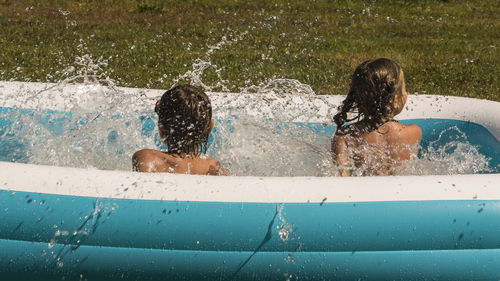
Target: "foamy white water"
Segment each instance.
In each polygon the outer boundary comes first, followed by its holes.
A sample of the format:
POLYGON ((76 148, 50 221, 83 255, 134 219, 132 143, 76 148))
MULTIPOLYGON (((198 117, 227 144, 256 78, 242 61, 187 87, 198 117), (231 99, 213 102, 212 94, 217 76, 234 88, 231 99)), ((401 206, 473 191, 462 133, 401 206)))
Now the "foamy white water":
MULTIPOLYGON (((27 150, 30 163, 63 166, 117 170, 131 170, 131 154, 142 148, 158 148, 158 140, 155 114, 152 109, 148 111, 138 111, 137 108, 153 107, 154 101, 131 95, 124 95, 118 88, 96 84, 89 84, 75 91, 66 91, 74 85, 63 82, 49 90, 33 94, 28 91, 23 95, 17 95, 19 104, 27 104, 33 110, 32 114, 25 114, 16 121, 9 132, 4 132, 4 135, 10 134, 23 141, 24 146, 18 148, 27 150), (63 99, 65 106, 55 111, 46 111, 47 106, 58 99, 63 99), (143 127, 145 123, 151 128, 144 133, 143 127)), ((218 159, 232 175, 277 176, 338 176, 337 169, 333 164, 330 153, 330 135, 313 131, 304 125, 288 122, 298 117, 314 119, 314 115, 321 111, 325 104, 312 102, 307 104, 308 110, 302 110, 301 104, 290 106, 300 95, 290 95, 275 98, 267 104, 273 118, 269 118, 269 114, 256 114, 257 108, 250 110, 269 96, 268 94, 253 94, 254 104, 246 98, 247 103, 233 105, 229 103, 215 107, 214 116, 218 116, 212 143, 207 152, 209 156, 218 159), (310 117, 306 112, 314 112, 310 117)), ((461 137, 441 147, 432 143, 419 159, 413 160, 400 174, 462 174, 484 172, 488 172, 488 158, 480 153, 477 148, 469 143, 466 136, 457 127, 448 129, 461 137)))
MULTIPOLYGON (((3 132, 3 136, 14 135, 24 144, 15 149, 25 150, 30 163, 63 166, 117 170, 131 170, 131 155, 141 148, 159 148, 154 108, 154 99, 143 94, 135 95, 124 94, 104 72, 108 62, 101 58, 95 59, 88 54, 75 58, 75 64, 64 71, 67 77, 57 84, 35 92, 29 89, 15 93, 9 99, 33 111, 29 114, 24 114, 15 121, 8 132, 3 132), (55 107, 58 111, 46 111, 55 107)), ((262 83, 241 88, 240 96, 244 98, 239 102, 231 102, 232 96, 214 100, 214 117, 217 121, 213 141, 207 152, 209 156, 218 159, 232 175, 275 176, 332 176, 339 175, 330 155, 330 135, 316 132, 306 127, 289 121, 303 121, 332 120, 339 104, 330 104, 314 93, 310 86, 293 79, 270 79, 262 83)), ((419 159, 412 161, 399 173, 420 175, 431 174, 454 174, 488 172, 488 158, 481 154, 478 149, 469 143, 463 132, 462 137, 442 147, 431 144, 419 159)), ((209 47, 205 55, 193 63, 193 68, 174 81, 188 79, 195 85, 207 91, 214 89, 225 89, 228 82, 219 77, 223 67, 211 64, 210 55, 219 49, 236 43, 244 37, 244 33, 230 40, 223 38, 219 43, 209 47), (220 81, 214 85, 206 85, 202 80, 203 72, 210 68, 215 69, 220 81)), ((331 126, 332 121, 328 121, 323 126, 331 126)))

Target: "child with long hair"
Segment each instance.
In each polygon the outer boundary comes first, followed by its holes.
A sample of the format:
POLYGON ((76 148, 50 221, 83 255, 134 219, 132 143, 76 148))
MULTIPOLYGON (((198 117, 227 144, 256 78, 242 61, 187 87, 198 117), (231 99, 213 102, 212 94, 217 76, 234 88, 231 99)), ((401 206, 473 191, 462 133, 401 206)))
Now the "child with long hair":
POLYGON ((199 89, 190 85, 181 85, 173 88, 164 93, 161 98, 156 102, 155 111, 158 116, 158 128, 160 137, 169 151, 165 152, 151 149, 143 149, 133 154, 132 161, 134 170, 141 172, 164 172, 184 174, 217 175, 227 175, 227 173, 216 159, 206 157, 205 154, 207 147, 208 138, 214 124, 212 117, 212 109, 210 101, 207 95, 199 89))
POLYGON ((349 92, 338 112, 334 117, 337 128, 332 140, 332 151, 334 163, 339 167, 340 176, 363 175, 389 175, 397 173, 397 169, 406 161, 416 157, 422 136, 421 128, 416 124, 404 125, 393 118, 403 110, 407 97, 403 71, 397 63, 389 59, 380 58, 361 63, 356 69, 353 76, 349 92), (347 126, 345 122, 353 122, 347 126))

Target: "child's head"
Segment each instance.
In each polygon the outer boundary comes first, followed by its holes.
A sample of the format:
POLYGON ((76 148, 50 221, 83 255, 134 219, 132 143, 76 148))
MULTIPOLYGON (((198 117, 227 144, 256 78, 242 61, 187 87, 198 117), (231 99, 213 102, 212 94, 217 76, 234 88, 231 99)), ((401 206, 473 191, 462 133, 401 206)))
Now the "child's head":
POLYGON ((346 122, 357 120, 364 120, 374 129, 386 122, 401 112, 406 102, 406 93, 403 73, 401 68, 397 63, 392 60, 383 58, 373 60, 369 60, 362 63, 357 67, 353 75, 349 93, 343 103, 339 113, 335 114, 334 121, 339 129, 346 122), (351 112, 357 114, 354 118, 348 119, 347 114, 351 112))
POLYGON ((173 88, 164 93, 160 100, 156 104, 155 110, 159 117, 158 124, 160 136, 167 147, 169 153, 178 154, 197 155, 200 151, 205 152, 207 148, 207 143, 209 135, 213 126, 212 117, 212 109, 210 101, 208 97, 202 90, 190 85, 181 85, 173 88))

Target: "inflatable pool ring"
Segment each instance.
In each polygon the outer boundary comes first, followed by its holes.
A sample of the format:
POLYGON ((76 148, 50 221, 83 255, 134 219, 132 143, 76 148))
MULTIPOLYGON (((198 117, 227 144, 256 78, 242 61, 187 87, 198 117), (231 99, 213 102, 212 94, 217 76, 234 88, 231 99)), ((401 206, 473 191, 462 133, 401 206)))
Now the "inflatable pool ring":
MULTIPOLYGON (((461 175, 448 175, 361 177, 218 177, 144 173, 50 166, 0 161, 0 280, 353 280, 498 280, 500 276, 500 121, 500 103, 467 98, 432 96, 409 96, 409 103, 414 110, 402 113, 401 119, 421 125, 424 132, 423 147, 435 141, 444 129, 456 126, 480 152, 489 158, 489 173, 461 175)), ((39 92, 52 86, 47 84, 4 82, 0 84, 1 105, 0 142, 4 148, 12 144, 12 135, 7 143, 6 136, 15 119, 31 113, 29 104, 14 104, 11 97, 22 91, 39 92)), ((276 101, 285 100, 284 106, 294 106, 294 102, 317 104, 314 120, 289 120, 313 126, 325 122, 343 98, 335 96, 287 97, 276 95, 267 97, 276 101)), ((211 98, 215 107, 228 101, 244 104, 252 95, 212 93, 211 98)), ((159 95, 160 91, 122 88, 122 94, 140 96, 148 100, 159 95)), ((260 112, 267 112, 264 102, 259 108, 260 112)))

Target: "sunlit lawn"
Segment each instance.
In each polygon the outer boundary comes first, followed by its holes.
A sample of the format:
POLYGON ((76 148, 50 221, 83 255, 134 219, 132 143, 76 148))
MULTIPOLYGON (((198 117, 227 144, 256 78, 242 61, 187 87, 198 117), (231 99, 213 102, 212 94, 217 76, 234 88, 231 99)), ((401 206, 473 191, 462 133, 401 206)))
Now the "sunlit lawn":
POLYGON ((0 0, 0 80, 34 81, 53 82, 74 74, 69 67, 83 68, 74 61, 85 55, 90 55, 94 62, 101 61, 101 69, 96 72, 107 76, 121 86, 156 88, 168 88, 177 82, 189 82, 189 75, 177 81, 197 63, 208 62, 210 66, 203 71, 202 80, 212 90, 239 91, 243 88, 264 83, 275 78, 291 78, 310 85, 317 94, 346 94, 354 67, 364 60, 377 57, 392 57, 404 67, 409 92, 477 97, 500 101, 500 9, 497 0, 479 1, 244 1, 224 0, 190 1, 160 1, 106 0, 54 1, 0 0), (209 48, 219 43, 221 47, 209 52, 209 48))

